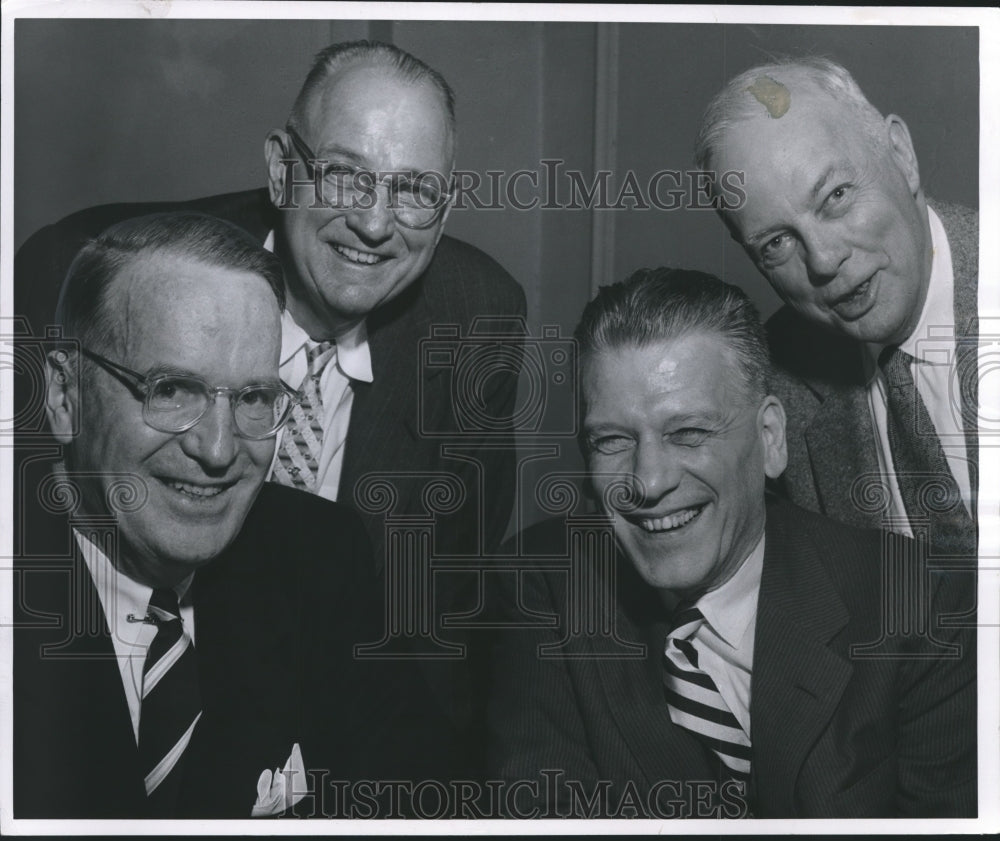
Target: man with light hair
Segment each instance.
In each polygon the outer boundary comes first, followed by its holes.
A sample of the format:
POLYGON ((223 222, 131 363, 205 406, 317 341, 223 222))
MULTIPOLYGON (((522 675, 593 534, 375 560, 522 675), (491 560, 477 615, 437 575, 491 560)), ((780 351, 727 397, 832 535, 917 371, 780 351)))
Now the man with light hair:
POLYGON ((884 116, 871 104, 846 69, 824 58, 803 58, 756 66, 731 80, 708 106, 697 142, 697 165, 721 178, 742 177, 746 200, 739 206, 719 205, 719 213, 733 236, 786 304, 768 323, 773 358, 781 374, 775 386, 789 417, 789 466, 781 482, 797 503, 847 522, 884 527, 930 541, 950 559, 976 556, 977 424, 978 403, 976 378, 978 215, 970 209, 927 201, 922 187, 916 154, 905 122, 895 114, 884 116))

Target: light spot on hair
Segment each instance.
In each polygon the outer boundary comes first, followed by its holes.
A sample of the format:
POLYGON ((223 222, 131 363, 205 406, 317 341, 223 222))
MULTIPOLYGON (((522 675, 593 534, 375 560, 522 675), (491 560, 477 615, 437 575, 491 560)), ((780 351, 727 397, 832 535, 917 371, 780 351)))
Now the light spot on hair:
POLYGON ((766 75, 762 75, 757 78, 753 84, 745 89, 750 93, 766 108, 771 118, 781 118, 789 109, 791 102, 791 94, 785 86, 766 75))

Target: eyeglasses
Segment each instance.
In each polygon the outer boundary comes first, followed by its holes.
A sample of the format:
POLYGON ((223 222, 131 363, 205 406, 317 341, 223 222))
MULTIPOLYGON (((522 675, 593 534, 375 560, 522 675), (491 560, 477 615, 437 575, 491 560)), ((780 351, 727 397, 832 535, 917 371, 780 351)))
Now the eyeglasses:
POLYGON ((332 162, 318 158, 292 126, 286 126, 285 130, 297 152, 304 162, 312 179, 314 168, 319 169, 319 178, 314 182, 323 195, 316 195, 317 200, 328 206, 341 209, 372 209, 375 205, 374 189, 382 183, 387 187, 389 196, 388 208, 392 211, 398 223, 410 229, 425 229, 435 224, 451 198, 447 181, 441 173, 427 171, 412 175, 402 172, 378 173, 343 162, 332 162))
POLYGON ((301 395, 283 383, 277 385, 257 384, 238 389, 209 386, 204 380, 193 376, 171 375, 144 376, 103 356, 82 347, 81 353, 98 364, 126 386, 136 398, 143 401, 143 419, 151 427, 161 432, 180 433, 192 428, 203 418, 218 394, 228 395, 237 432, 241 437, 253 440, 262 440, 273 436, 283 425, 294 404, 301 402, 301 395))

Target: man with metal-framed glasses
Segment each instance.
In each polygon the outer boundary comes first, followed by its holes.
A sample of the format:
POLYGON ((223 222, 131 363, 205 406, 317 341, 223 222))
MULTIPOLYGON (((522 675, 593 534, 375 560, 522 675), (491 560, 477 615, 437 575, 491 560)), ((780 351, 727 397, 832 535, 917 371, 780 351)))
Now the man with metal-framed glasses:
MULTIPOLYGON (((284 272, 287 308, 282 318, 280 377, 302 394, 275 448, 272 479, 356 507, 372 541, 374 569, 382 576, 391 564, 427 563, 411 557, 388 558, 392 523, 431 517, 435 556, 474 557, 492 552, 502 541, 513 506, 516 465, 513 430, 519 364, 513 364, 523 337, 524 292, 496 261, 472 246, 443 234, 449 211, 455 144, 454 95, 439 73, 394 45, 365 42, 331 44, 317 56, 283 128, 275 128, 266 138, 267 188, 179 203, 119 204, 86 209, 34 234, 15 258, 16 311, 28 317, 37 335, 52 316, 58 287, 75 252, 90 238, 120 219, 161 210, 194 209, 233 221, 279 257, 284 272), (421 346, 440 329, 446 331, 454 365, 425 365, 421 346), (428 511, 427 485, 443 478, 462 503, 448 511, 428 511), (373 510, 364 477, 391 484, 392 510, 373 510), (473 331, 478 322, 510 352, 496 356, 473 331)), ((424 661, 444 706, 473 731, 460 663, 424 661)), ((468 577, 435 574, 430 634, 448 638, 458 632, 444 628, 442 616, 476 610, 456 595, 468 577)))
POLYGON ((323 801, 316 779, 355 780, 414 776, 414 758, 430 755, 431 744, 419 744, 434 714, 409 666, 355 658, 354 645, 380 639, 384 620, 368 539, 358 515, 344 505, 264 481, 273 457, 275 437, 301 396, 277 376, 284 287, 279 261, 242 230, 215 217, 186 213, 139 217, 117 224, 83 248, 71 267, 59 304, 64 340, 48 352, 44 397, 47 419, 64 456, 54 472, 45 458, 23 460, 16 502, 14 717, 14 815, 21 818, 249 817, 295 810, 303 816, 330 814, 337 806, 323 801))

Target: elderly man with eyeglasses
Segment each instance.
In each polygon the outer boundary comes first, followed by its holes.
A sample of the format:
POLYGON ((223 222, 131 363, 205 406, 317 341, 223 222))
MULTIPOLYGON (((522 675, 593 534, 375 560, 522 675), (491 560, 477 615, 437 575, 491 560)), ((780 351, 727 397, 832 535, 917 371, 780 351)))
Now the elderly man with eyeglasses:
MULTIPOLYGON (((434 530, 430 548, 437 556, 477 557, 495 550, 504 535, 513 506, 516 461, 512 438, 525 296, 516 281, 487 254, 442 233, 451 208, 449 192, 456 144, 453 91, 438 72, 395 46, 367 41, 332 44, 317 57, 295 101, 285 128, 272 130, 266 138, 267 188, 203 199, 180 206, 217 215, 240 225, 281 259, 288 305, 282 320, 281 377, 303 395, 276 447, 272 479, 357 507, 371 539, 376 573, 427 562, 386 538, 393 523, 433 516, 434 530), (423 342, 436 333, 446 332, 454 364, 424 366, 423 342), (428 486, 443 477, 459 504, 428 512, 428 486), (366 475, 391 485, 391 510, 376 509, 363 481, 366 475), (507 349, 491 359, 476 324, 507 349)), ((119 219, 179 206, 120 204, 87 209, 36 233, 18 252, 15 270, 16 312, 29 317, 37 335, 49 321, 58 286, 72 257, 87 239, 119 219)), ((423 636, 461 641, 440 621, 445 614, 473 611, 476 605, 463 596, 464 577, 435 574, 429 603, 412 607, 430 616, 417 623, 423 636)), ((460 664, 436 660, 424 663, 443 705, 451 710, 458 725, 476 731, 460 664)))
POLYGON ((302 815, 336 814, 337 804, 325 796, 332 781, 393 778, 435 771, 414 766, 414 760, 447 751, 439 741, 420 743, 434 728, 433 708, 406 667, 356 657, 355 646, 380 639, 384 621, 367 535, 357 515, 346 506, 264 481, 273 457, 274 439, 299 395, 277 376, 284 293, 280 263, 242 230, 216 217, 188 213, 144 216, 117 224, 84 248, 70 269, 59 305, 64 340, 47 354, 44 408, 64 460, 53 473, 44 459, 24 460, 15 508, 14 816, 20 818, 251 817, 293 811, 302 815))

